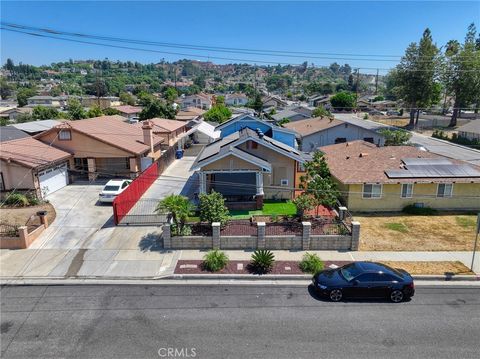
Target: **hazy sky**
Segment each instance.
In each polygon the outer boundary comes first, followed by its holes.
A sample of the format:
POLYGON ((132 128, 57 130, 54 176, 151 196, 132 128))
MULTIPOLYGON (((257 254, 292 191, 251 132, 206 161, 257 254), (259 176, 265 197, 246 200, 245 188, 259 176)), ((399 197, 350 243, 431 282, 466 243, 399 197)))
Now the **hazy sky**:
POLYGON ((153 53, 68 42, 1 31, 1 55, 2 63, 9 57, 15 61, 39 65, 71 59, 102 59, 156 62, 163 58, 170 60, 185 58, 206 60, 205 56, 218 63, 232 62, 218 57, 297 64, 306 61, 321 65, 333 62, 348 63, 354 67, 390 68, 396 64, 370 55, 402 55, 408 43, 419 40, 424 29, 429 26, 436 44, 443 45, 450 39, 463 40, 468 25, 474 21, 480 29, 480 2, 443 1, 439 2, 391 1, 309 1, 305 2, 271 1, 240 2, 228 1, 178 1, 174 2, 160 1, 135 2, 131 1, 80 2, 70 1, 1 1, 1 21, 81 33, 162 42, 238 48, 369 55, 363 60, 350 60, 354 56, 334 55, 314 55, 338 58, 332 59, 309 58, 308 56, 291 58, 272 55, 267 56, 124 44, 159 51, 184 53, 190 56, 161 53, 153 53))

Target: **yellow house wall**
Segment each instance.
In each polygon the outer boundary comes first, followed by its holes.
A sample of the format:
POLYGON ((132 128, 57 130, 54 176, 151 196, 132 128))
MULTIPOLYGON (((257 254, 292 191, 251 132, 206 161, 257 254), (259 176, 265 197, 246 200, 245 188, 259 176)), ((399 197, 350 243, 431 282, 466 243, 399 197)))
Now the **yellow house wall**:
POLYGON ((425 206, 441 210, 476 210, 480 209, 480 183, 454 183, 452 197, 436 198, 437 190, 437 183, 419 184, 418 183, 413 185, 413 198, 401 198, 401 184, 384 184, 382 190, 382 197, 378 199, 366 199, 362 198, 363 185, 359 184, 345 186, 348 190, 347 206, 350 210, 355 211, 373 212, 374 211, 401 211, 405 206, 416 203, 424 203, 425 206))
POLYGON ((229 155, 202 168, 202 170, 220 170, 247 169, 255 170, 255 171, 259 170, 259 167, 249 162, 243 160, 235 156, 229 155))

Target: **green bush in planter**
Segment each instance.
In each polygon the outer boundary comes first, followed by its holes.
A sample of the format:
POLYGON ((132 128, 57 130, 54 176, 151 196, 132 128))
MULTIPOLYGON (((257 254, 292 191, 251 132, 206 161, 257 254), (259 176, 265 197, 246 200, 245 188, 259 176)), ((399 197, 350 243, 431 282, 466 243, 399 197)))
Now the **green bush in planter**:
POLYGON ((261 273, 265 273, 269 272, 272 268, 275 260, 274 255, 270 250, 256 250, 252 255, 252 266, 255 270, 257 272, 261 273))
POLYGON ((29 205, 29 203, 28 198, 24 195, 20 193, 10 193, 6 198, 4 203, 8 206, 23 207, 25 207, 29 205))
POLYGON ((302 260, 299 264, 299 268, 305 273, 309 273, 313 275, 314 275, 324 269, 324 264, 323 262, 316 254, 312 253, 305 253, 305 254, 302 259, 302 260))
POLYGON ((203 267, 209 271, 214 272, 218 271, 224 268, 228 263, 229 259, 227 255, 223 252, 219 250, 211 250, 204 256, 203 267))

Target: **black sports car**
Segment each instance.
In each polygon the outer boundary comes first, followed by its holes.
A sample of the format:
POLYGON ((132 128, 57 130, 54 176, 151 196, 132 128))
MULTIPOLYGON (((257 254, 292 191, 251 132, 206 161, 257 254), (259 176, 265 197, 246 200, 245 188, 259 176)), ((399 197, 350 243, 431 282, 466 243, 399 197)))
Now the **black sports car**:
POLYGON ((333 301, 337 302, 347 297, 374 298, 387 298, 396 303, 406 300, 414 295, 414 284, 413 279, 410 274, 403 270, 391 268, 383 264, 372 262, 354 262, 338 268, 321 271, 313 277, 313 284, 316 291, 323 296, 327 296, 333 301))

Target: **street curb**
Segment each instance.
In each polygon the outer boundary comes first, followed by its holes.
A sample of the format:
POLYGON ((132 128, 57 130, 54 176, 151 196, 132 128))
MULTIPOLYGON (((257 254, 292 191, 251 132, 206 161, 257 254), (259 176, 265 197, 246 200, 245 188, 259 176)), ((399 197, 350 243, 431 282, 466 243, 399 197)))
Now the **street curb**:
MULTIPOLYGON (((222 279, 227 280, 297 280, 312 280, 312 275, 245 275, 231 274, 233 275, 225 274, 174 274, 163 279, 190 279, 207 280, 205 279, 220 280, 222 279)), ((412 275, 413 279, 417 281, 421 281, 425 280, 428 281, 480 281, 480 275, 412 275)))

